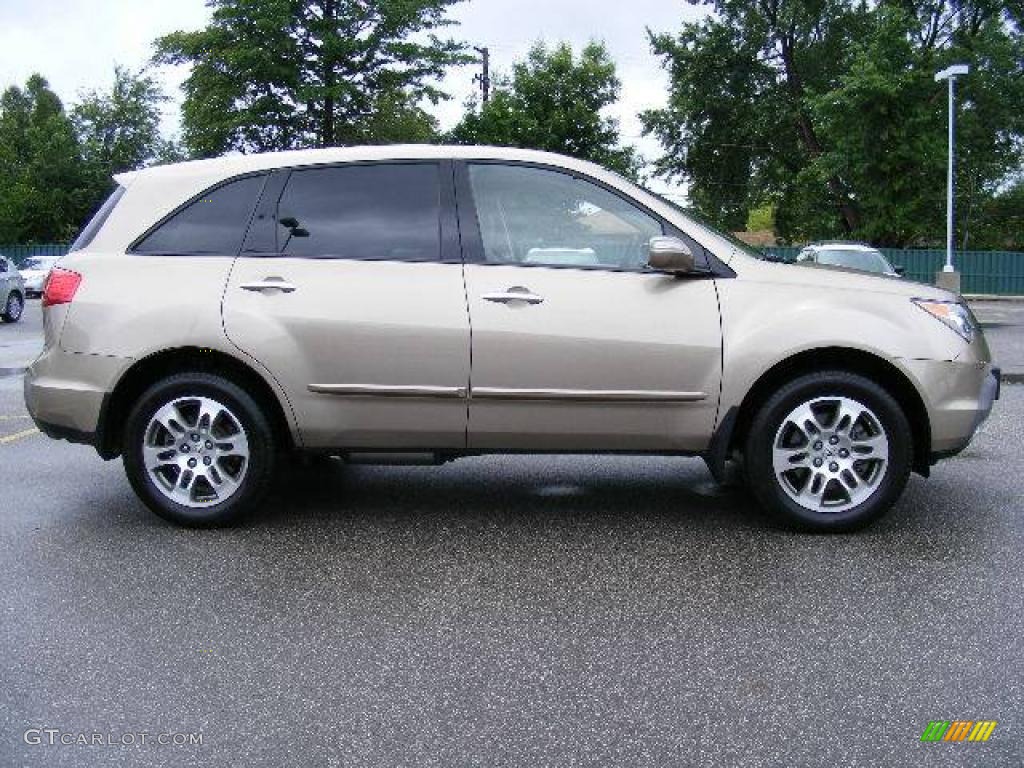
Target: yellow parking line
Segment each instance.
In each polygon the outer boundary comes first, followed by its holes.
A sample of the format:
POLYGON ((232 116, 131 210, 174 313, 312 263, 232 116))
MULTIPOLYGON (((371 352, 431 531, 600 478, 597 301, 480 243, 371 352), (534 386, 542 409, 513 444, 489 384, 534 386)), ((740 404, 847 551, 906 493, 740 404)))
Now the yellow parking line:
POLYGON ((29 437, 36 434, 39 434, 39 430, 35 428, 32 428, 0 438, 0 445, 10 443, 23 438, 29 437))

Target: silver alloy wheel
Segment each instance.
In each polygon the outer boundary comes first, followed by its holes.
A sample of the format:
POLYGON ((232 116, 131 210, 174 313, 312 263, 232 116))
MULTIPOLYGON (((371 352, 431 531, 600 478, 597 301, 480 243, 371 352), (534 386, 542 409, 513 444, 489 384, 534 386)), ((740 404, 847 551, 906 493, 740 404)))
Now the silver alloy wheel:
POLYGON ((802 507, 818 513, 836 513, 857 506, 869 498, 879 487, 889 465, 889 441, 879 419, 866 405, 847 397, 835 396, 814 399, 798 406, 784 419, 776 434, 773 444, 773 468, 777 480, 788 495, 802 507))
POLYGON ((143 464, 156 486, 170 500, 191 508, 208 507, 225 501, 238 491, 248 469, 250 455, 247 437, 239 419, 223 404, 208 397, 181 397, 161 407, 151 419, 144 433, 143 446, 143 464))
POLYGON ((15 293, 10 293, 8 299, 6 313, 8 318, 13 322, 19 321, 23 307, 22 299, 15 293))

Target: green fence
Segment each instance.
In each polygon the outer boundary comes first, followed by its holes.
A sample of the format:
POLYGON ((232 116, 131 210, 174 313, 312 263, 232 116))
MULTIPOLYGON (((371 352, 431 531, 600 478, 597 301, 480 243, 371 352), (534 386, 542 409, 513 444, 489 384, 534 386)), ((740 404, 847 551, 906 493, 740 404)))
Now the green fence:
MULTIPOLYGON (((955 255, 956 268, 962 273, 962 291, 967 294, 999 294, 1024 296, 1024 252, 988 251, 958 251, 955 255)), ((945 264, 945 251, 941 249, 886 249, 882 250, 892 264, 905 267, 907 279, 933 284, 935 274, 945 264)), ((32 245, 0 245, 0 253, 20 265, 28 258, 34 256, 58 256, 67 253, 70 244, 58 244, 32 245)), ((795 259, 800 249, 795 247, 772 247, 763 249, 775 256, 789 260, 795 259)))
POLYGON ((0 245, 0 255, 12 260, 18 267, 22 266, 27 259, 36 256, 61 256, 67 253, 70 243, 56 243, 54 244, 22 245, 0 245))
MULTIPOLYGON (((954 255, 955 266, 961 273, 961 291, 966 294, 987 294, 1024 295, 1024 252, 990 251, 957 251, 954 255)), ((891 249, 881 248, 883 252, 892 264, 905 267, 907 279, 933 284, 936 273, 945 265, 945 249, 891 249)), ((795 258, 800 249, 795 247, 774 247, 763 249, 778 257, 790 260, 795 258)))

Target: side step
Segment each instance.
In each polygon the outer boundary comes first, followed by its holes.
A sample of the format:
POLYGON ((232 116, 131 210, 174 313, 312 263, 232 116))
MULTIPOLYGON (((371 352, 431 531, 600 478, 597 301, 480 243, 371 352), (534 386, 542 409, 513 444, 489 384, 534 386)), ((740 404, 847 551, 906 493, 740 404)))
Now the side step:
POLYGON ((428 452, 399 452, 395 453, 379 452, 349 452, 341 455, 346 463, 356 465, 424 466, 434 466, 443 464, 453 459, 453 456, 428 452))

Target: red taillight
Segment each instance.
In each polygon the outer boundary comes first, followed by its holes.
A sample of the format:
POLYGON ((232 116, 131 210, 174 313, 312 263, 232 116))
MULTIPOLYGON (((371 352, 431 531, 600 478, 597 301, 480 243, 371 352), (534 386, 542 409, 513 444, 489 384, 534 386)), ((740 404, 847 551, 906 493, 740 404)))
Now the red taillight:
POLYGON ((42 307, 72 302, 83 276, 76 272, 55 267, 50 272, 46 280, 42 298, 42 307))

